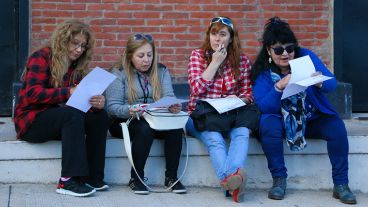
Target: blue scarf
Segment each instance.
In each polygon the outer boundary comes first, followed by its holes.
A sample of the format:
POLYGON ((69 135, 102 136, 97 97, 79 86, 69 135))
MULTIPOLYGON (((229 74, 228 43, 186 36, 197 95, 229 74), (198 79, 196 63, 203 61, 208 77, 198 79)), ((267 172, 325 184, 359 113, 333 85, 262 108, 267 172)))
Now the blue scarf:
MULTIPOLYGON (((299 151, 304 149, 307 145, 304 134, 305 134, 306 121, 305 108, 305 102, 306 94, 304 91, 289 97, 281 100, 281 112, 283 116, 284 126, 287 145, 289 146, 291 151, 299 151)), ((270 69, 271 77, 274 83, 278 82, 281 78, 279 74, 272 72, 270 69)))

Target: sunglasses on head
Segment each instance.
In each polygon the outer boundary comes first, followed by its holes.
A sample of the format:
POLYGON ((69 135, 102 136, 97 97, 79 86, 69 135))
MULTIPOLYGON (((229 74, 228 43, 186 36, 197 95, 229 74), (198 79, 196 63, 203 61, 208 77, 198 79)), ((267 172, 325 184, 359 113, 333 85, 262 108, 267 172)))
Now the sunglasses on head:
POLYGON ((285 49, 288 54, 289 54, 295 51, 295 45, 293 44, 291 45, 289 45, 285 47, 281 46, 275 47, 276 48, 270 47, 275 51, 273 52, 277 55, 282 55, 284 53, 285 49))
POLYGON ((233 24, 231 20, 225 17, 216 17, 211 20, 211 24, 219 22, 221 22, 221 23, 226 25, 232 28, 233 29, 234 29, 233 26, 233 24))
POLYGON ((152 42, 153 41, 153 37, 152 36, 148 34, 136 33, 134 36, 134 40, 139 40, 137 41, 145 39, 149 42, 152 42))

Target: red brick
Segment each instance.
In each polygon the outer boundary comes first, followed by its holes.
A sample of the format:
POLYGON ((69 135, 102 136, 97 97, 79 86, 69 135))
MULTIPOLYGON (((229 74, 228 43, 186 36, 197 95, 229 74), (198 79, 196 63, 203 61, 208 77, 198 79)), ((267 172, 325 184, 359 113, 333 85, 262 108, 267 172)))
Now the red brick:
POLYGON ((155 35, 153 36, 156 37, 157 35, 161 35, 159 33, 160 32, 160 28, 158 27, 152 26, 154 27, 135 27, 131 28, 131 32, 134 33, 148 33, 153 34, 155 35), (153 33, 157 33, 158 34, 155 34, 153 33))
POLYGON ((131 25, 135 26, 140 25, 144 25, 144 20, 140 19, 136 20, 138 19, 118 19, 118 25, 131 25))
POLYGON ((255 11, 257 9, 256 5, 232 5, 231 7, 230 5, 230 10, 233 11, 255 11))
POLYGON ((114 11, 115 9, 115 8, 114 4, 108 4, 104 3, 106 4, 90 4, 87 6, 87 10, 99 10, 97 11, 103 10, 107 10, 114 11))
POLYGON ((175 37, 176 40, 196 40, 201 39, 201 35, 199 34, 176 34, 175 37))
POLYGON ((117 39, 116 34, 100 33, 96 33, 95 31, 95 38, 100 39, 115 40, 117 39))
POLYGON ((175 26, 177 27, 163 27, 159 30, 162 32, 173 33, 182 33, 188 31, 188 28, 186 27, 181 27, 175 26))
POLYGON ((46 18, 42 17, 44 18, 40 17, 42 18, 33 18, 32 20, 32 24, 54 24, 55 26, 56 22, 56 19, 54 18, 46 18))
POLYGON ((33 2, 32 5, 32 10, 34 9, 38 9, 42 10, 44 9, 51 10, 55 10, 56 8, 56 4, 54 3, 41 3, 33 2))
POLYGON ((166 25, 173 25, 173 20, 161 19, 151 19, 153 20, 148 19, 147 21, 147 25, 151 26, 155 25, 153 26, 166 25))
POLYGON ((143 4, 132 4, 134 5, 128 4, 130 5, 126 4, 123 4, 118 6, 118 11, 132 11, 143 10, 145 9, 145 5, 143 4))
POLYGON ((115 48, 109 48, 103 47, 105 48, 98 47, 100 48, 95 48, 94 51, 95 54, 113 54, 118 55, 117 49, 115 48))
POLYGON ((101 25, 105 27, 108 26, 112 25, 116 25, 117 24, 117 20, 113 19, 93 19, 95 20, 91 20, 90 23, 92 25, 101 25))
POLYGON ((63 17, 68 18, 72 17, 72 15, 73 13, 69 11, 64 11, 60 12, 54 11, 43 11, 42 15, 45 17, 53 17, 51 18, 59 17, 63 17))
POLYGON ((155 40, 167 40, 171 41, 175 40, 175 41, 178 39, 174 38, 174 34, 162 33, 156 33, 158 34, 154 34, 152 35, 155 40))
POLYGON ((192 19, 189 19, 185 20, 175 20, 175 24, 176 23, 175 25, 186 25, 189 26, 200 25, 200 21, 192 19))
POLYGON ((132 13, 123 12, 119 11, 113 12, 108 11, 104 11, 103 14, 104 17, 107 18, 114 18, 112 19, 121 18, 132 18, 132 13))
POLYGON ((172 12, 167 12, 163 13, 163 18, 166 19, 188 19, 189 15, 188 13, 172 12))
POLYGON ((57 10, 86 10, 86 4, 57 4, 57 10))
POLYGON ((187 41, 179 41, 175 40, 177 41, 167 41, 161 42, 161 47, 186 47, 187 45, 187 41))
POLYGON ((301 0, 302 2, 300 3, 305 4, 323 4, 328 1, 324 0, 301 0))
POLYGON ((216 4, 217 2, 216 1, 218 0, 190 0, 189 4, 216 4))
POLYGON ((172 5, 145 5, 145 11, 169 11, 173 10, 174 6, 172 5))
POLYGON ((300 0, 273 0, 273 4, 277 5, 278 4, 300 4, 300 0))
POLYGON ((200 6, 198 5, 175 5, 175 10, 178 11, 189 11, 191 12, 200 10, 200 6))
POLYGON ((328 33, 316 33, 315 35, 317 39, 328 39, 330 36, 330 34, 328 33))
POLYGON ((135 12, 137 13, 133 13, 133 18, 140 18, 149 19, 156 18, 154 19, 160 18, 161 15, 160 12, 135 12))
POLYGON ((93 17, 97 18, 101 18, 102 16, 102 11, 81 11, 73 13, 73 17, 76 18, 86 18, 88 17, 93 18, 93 17))
POLYGON ((165 4, 168 3, 183 3, 184 4, 188 3, 188 0, 161 0, 161 3, 165 4))
POLYGON ((157 49, 159 55, 160 54, 172 54, 173 56, 174 52, 174 49, 172 48, 164 48, 160 47, 157 49))

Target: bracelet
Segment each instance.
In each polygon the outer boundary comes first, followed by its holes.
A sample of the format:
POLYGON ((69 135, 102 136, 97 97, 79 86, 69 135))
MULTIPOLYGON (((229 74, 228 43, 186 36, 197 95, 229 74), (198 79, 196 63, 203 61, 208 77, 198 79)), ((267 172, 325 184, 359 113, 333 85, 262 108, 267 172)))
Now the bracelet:
POLYGON ((275 83, 274 87, 276 91, 281 92, 283 92, 283 90, 277 87, 277 84, 275 83))

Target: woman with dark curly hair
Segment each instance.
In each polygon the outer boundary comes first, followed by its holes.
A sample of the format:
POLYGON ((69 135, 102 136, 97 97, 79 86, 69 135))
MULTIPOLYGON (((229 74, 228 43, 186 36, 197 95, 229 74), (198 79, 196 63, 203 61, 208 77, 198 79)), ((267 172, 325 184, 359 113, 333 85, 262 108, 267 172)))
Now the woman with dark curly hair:
POLYGON ((333 192, 333 196, 339 199, 344 203, 353 204, 357 203, 355 196, 350 190, 348 184, 348 153, 349 147, 346 129, 343 122, 331 105, 324 94, 333 91, 336 86, 336 80, 328 69, 322 62, 312 51, 300 47, 294 33, 287 22, 283 21, 277 17, 272 17, 265 26, 262 41, 263 46, 253 66, 251 78, 253 85, 253 91, 256 103, 261 111, 260 130, 259 130, 262 147, 268 161, 268 166, 273 178, 273 185, 268 194, 268 198, 280 200, 284 198, 286 187, 287 170, 284 163, 283 138, 286 138, 286 141, 291 150, 296 151, 301 150, 306 147, 306 141, 304 137, 316 138, 322 138, 327 141, 327 147, 328 153, 332 167, 332 177, 334 185, 333 192), (318 83, 307 88, 307 90, 281 100, 282 93, 291 78, 289 60, 309 55, 317 71, 312 76, 321 74, 333 78, 324 82, 318 83))

